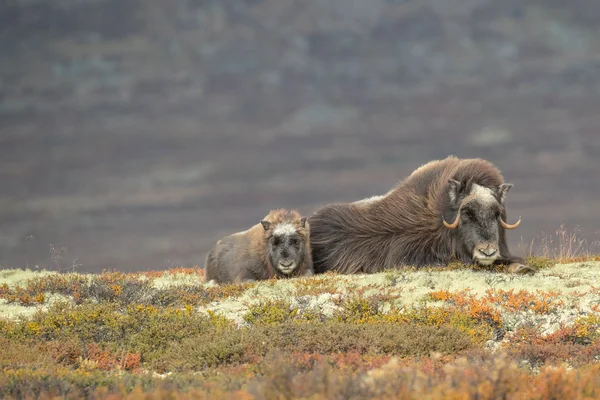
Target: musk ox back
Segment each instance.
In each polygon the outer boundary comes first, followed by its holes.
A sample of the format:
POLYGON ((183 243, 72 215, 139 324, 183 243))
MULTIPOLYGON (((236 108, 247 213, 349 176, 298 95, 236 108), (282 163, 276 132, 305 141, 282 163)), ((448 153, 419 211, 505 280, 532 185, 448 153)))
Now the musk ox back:
POLYGON ((269 279, 274 277, 283 278, 298 276, 309 276, 314 274, 312 263, 309 228, 306 217, 302 217, 296 210, 288 210, 271 210, 264 219, 246 231, 232 234, 221 239, 208 253, 205 260, 205 280, 221 284, 226 283, 269 279))
POLYGON ((513 184, 505 183, 499 170, 489 162, 481 159, 461 159, 451 156, 443 160, 432 161, 420 167, 388 193, 352 203, 330 204, 318 210, 309 219, 311 226, 311 246, 315 272, 336 271, 343 273, 370 273, 405 265, 413 266, 444 265, 454 260, 482 265, 507 264, 509 273, 534 273, 535 269, 525 265, 522 258, 512 255, 506 242, 506 230, 516 228, 520 222, 508 224, 505 204, 506 196, 513 184))

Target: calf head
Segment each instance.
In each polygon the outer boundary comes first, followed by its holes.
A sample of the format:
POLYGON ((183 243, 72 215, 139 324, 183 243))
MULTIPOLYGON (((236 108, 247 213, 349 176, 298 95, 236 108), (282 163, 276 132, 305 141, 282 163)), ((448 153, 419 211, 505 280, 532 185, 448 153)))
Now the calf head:
POLYGON ((299 217, 293 220, 278 221, 272 222, 265 219, 260 222, 265 230, 266 252, 273 267, 278 270, 284 275, 290 275, 303 263, 306 256, 305 248, 306 236, 305 238, 306 217, 299 217))

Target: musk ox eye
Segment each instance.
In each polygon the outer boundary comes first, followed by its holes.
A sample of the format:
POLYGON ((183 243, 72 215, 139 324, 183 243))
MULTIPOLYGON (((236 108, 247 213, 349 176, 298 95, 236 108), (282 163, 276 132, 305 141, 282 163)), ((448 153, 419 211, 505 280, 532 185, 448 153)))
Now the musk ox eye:
POLYGON ((298 244, 299 243, 297 238, 294 238, 290 239, 290 244, 293 246, 297 246, 298 244))
POLYGON ((274 247, 275 247, 279 246, 281 242, 279 238, 275 237, 274 239, 273 237, 272 243, 274 247))

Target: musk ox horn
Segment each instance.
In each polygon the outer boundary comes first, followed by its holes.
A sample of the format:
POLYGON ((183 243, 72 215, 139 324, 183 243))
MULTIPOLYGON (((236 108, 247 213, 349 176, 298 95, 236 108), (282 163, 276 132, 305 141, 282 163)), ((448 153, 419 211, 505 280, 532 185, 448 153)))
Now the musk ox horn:
POLYGON ((453 223, 451 224, 447 223, 443 216, 442 217, 442 221, 445 227, 450 229, 454 229, 458 227, 460 216, 460 207, 453 223))
POLYGON ((514 229, 518 227, 520 225, 521 221, 521 216, 516 223, 512 224, 508 224, 500 217, 499 221, 501 226, 506 229, 514 229))

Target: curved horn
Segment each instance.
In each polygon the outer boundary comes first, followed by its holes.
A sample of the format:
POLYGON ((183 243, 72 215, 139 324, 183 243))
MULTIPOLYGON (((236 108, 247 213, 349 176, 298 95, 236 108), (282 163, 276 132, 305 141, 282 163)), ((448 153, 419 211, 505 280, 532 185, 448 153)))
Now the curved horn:
POLYGON ((445 227, 450 229, 454 229, 458 227, 460 216, 460 207, 453 223, 451 224, 447 223, 443 216, 442 217, 442 221, 445 227))
POLYGON ((499 221, 501 226, 506 229, 514 229, 516 228, 520 225, 521 221, 521 216, 516 223, 512 224, 507 224, 500 216, 499 221))

